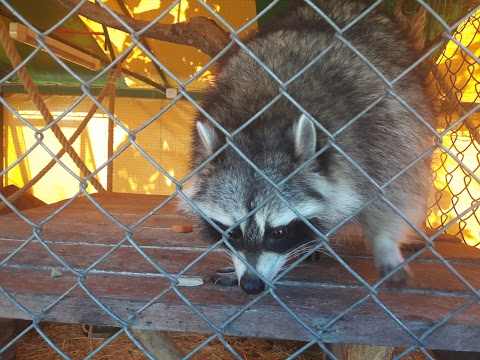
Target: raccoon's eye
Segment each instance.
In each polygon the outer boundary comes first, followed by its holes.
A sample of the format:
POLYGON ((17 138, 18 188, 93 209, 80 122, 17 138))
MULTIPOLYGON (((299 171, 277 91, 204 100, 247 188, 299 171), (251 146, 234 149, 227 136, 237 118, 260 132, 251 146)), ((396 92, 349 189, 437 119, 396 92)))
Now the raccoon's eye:
POLYGON ((229 238, 232 240, 239 240, 242 236, 242 235, 241 231, 239 227, 236 228, 228 233, 229 238))
POLYGON ((275 240, 281 240, 285 238, 288 234, 288 230, 286 226, 282 226, 284 227, 279 227, 272 230, 269 237, 275 240))

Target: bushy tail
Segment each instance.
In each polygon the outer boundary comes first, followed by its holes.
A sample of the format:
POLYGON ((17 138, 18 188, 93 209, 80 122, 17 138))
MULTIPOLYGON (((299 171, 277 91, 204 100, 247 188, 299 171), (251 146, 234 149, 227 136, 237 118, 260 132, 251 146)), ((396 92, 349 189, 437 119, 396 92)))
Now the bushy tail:
POLYGON ((407 0, 397 0, 393 12, 393 16, 402 29, 410 38, 411 43, 415 50, 422 54, 425 44, 423 33, 427 13, 426 9, 415 1, 407 0))

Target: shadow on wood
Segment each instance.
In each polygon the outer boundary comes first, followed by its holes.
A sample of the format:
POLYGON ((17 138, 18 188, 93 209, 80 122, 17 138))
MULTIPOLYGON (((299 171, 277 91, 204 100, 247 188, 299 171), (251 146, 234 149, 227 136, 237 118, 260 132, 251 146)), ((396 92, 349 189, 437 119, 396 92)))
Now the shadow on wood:
MULTIPOLYGON (((46 203, 40 200, 34 196, 27 192, 12 203, 18 210, 24 210, 38 207, 46 205, 46 203)), ((0 189, 0 193, 6 197, 7 199, 17 191, 20 189, 16 186, 12 184, 0 189)), ((3 209, 0 209, 0 215, 10 213, 13 211, 7 207, 3 209)))

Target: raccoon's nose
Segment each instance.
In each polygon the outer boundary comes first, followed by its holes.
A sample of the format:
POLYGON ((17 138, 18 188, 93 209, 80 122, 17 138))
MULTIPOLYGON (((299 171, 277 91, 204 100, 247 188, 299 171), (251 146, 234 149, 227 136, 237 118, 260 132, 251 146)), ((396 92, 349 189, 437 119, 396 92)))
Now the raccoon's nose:
POLYGON ((257 277, 257 276, 249 274, 246 274, 241 278, 240 283, 240 287, 248 294, 252 294, 252 295, 261 293, 265 288, 265 285, 262 280, 257 277))

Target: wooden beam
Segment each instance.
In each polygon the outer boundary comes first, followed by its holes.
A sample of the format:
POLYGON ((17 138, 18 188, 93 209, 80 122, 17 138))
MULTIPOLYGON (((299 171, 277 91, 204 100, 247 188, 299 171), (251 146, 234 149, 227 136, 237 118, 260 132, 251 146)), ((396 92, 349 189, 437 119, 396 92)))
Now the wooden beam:
POLYGON ((145 348, 155 359, 160 360, 178 360, 184 357, 184 354, 182 352, 169 336, 168 333, 160 331, 153 330, 149 330, 137 328, 133 328, 132 331, 145 348))

